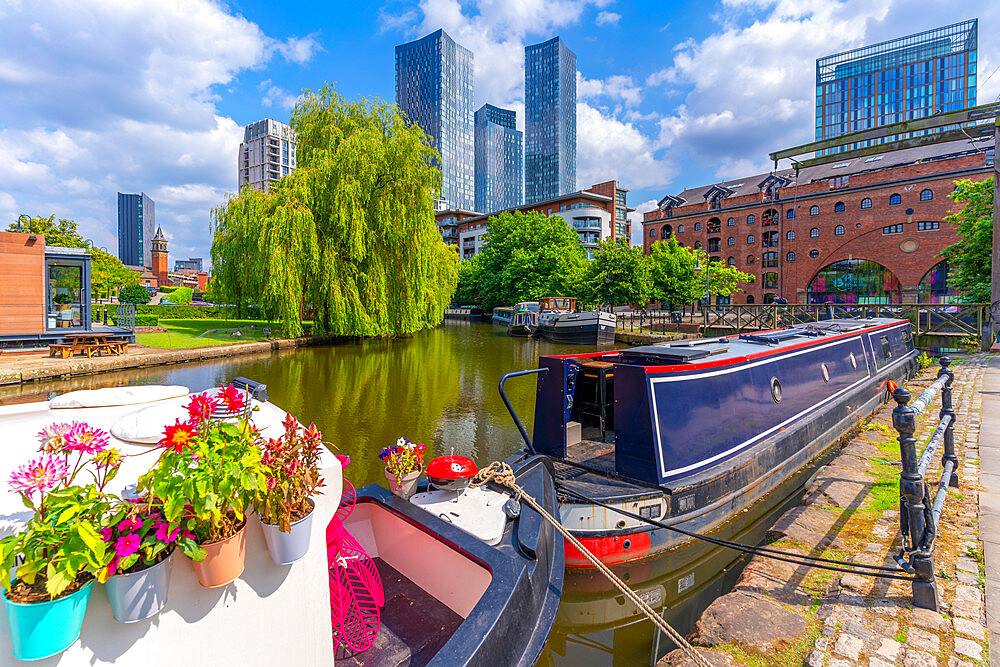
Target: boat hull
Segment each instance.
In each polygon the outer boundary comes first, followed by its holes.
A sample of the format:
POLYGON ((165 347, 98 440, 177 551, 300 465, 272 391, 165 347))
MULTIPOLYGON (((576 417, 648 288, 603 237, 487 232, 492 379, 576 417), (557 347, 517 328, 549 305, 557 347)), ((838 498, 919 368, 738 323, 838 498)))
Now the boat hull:
POLYGON ((508 326, 508 335, 512 337, 531 337, 535 331, 535 327, 530 327, 526 325, 512 325, 514 324, 508 326))
POLYGON ((553 342, 567 344, 602 345, 614 343, 616 318, 614 314, 596 311, 591 311, 580 313, 564 313, 557 318, 549 317, 540 318, 538 333, 544 338, 553 342))

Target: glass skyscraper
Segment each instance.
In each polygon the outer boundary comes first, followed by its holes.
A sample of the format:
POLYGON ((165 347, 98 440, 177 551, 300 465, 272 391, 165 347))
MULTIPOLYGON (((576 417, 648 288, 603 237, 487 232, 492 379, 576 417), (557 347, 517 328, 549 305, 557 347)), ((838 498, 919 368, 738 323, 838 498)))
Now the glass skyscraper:
POLYGON ((576 191, 576 57, 558 36, 547 41, 525 47, 525 202, 528 204, 576 191))
POLYGON ((473 209, 474 201, 473 63, 472 52, 458 44, 444 30, 439 30, 418 40, 395 46, 396 102, 411 123, 415 123, 429 136, 441 156, 442 194, 449 208, 473 209))
POLYGON ((523 154, 522 133, 516 129, 516 112, 486 104, 475 113, 475 210, 483 214, 521 206, 523 193, 523 154))
POLYGON ((119 258, 123 264, 132 266, 152 267, 151 255, 155 221, 155 206, 153 200, 143 193, 137 194, 118 193, 118 234, 119 258))
MULTIPOLYGON (((816 96, 815 139, 822 140, 878 126, 976 106, 978 19, 973 19, 959 23, 821 58, 816 61, 816 96)), ((880 143, 902 138, 897 136, 880 139, 880 143)), ((871 145, 870 141, 850 146, 856 148, 871 145)), ((827 151, 831 153, 843 151, 846 147, 827 151)))

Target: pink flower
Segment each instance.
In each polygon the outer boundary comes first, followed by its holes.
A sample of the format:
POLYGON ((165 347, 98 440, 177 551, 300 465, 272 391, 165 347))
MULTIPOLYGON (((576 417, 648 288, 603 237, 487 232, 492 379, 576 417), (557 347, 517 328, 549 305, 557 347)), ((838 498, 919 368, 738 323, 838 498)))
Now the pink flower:
POLYGON ((225 405, 227 412, 233 413, 238 412, 244 408, 244 397, 237 388, 230 385, 223 388, 219 391, 219 397, 225 405))
POLYGON ((40 443, 40 451, 48 453, 56 453, 62 451, 65 445, 65 437, 77 423, 66 423, 52 424, 40 431, 37 436, 40 443))
POLYGON ((169 523, 165 522, 158 522, 155 524, 156 530, 156 539, 163 542, 170 543, 175 542, 180 533, 180 528, 179 526, 172 531, 169 531, 169 523))
POLYGON ((142 521, 138 519, 126 519, 119 523, 118 527, 118 531, 122 533, 129 533, 137 529, 142 527, 142 521))
POLYGON ((198 422, 204 421, 210 418, 217 405, 216 401, 206 393, 192 396, 186 408, 190 416, 191 420, 198 422))
POLYGON ((108 566, 107 571, 108 577, 112 576, 116 573, 120 558, 116 555, 114 555, 111 560, 108 566))
POLYGON ((115 544, 115 552, 119 558, 125 558, 135 553, 138 549, 141 543, 141 537, 137 534, 134 533, 120 537, 115 544))
POLYGON ((110 542, 114 531, 111 527, 106 527, 99 530, 100 534, 104 542, 110 542))
POLYGON ((56 486, 69 476, 69 466, 63 458, 50 455, 45 455, 17 469, 11 476, 9 484, 13 491, 30 496, 36 492, 43 494, 56 486))
POLYGON ((80 422, 75 422, 72 428, 64 437, 64 451, 79 451, 91 455, 103 452, 109 445, 109 433, 80 422))
POLYGON ((273 490, 277 485, 279 481, 275 478, 268 478, 267 481, 267 489, 269 492, 273 490))

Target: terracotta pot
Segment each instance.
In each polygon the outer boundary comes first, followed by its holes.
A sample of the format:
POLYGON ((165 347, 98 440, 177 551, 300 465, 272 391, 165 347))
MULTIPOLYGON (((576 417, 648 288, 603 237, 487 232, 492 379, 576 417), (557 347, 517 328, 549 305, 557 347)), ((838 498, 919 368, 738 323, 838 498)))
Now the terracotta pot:
POLYGON ((396 475, 386 470, 385 473, 392 493, 405 499, 409 499, 416 491, 417 483, 422 471, 420 468, 404 475, 398 480, 396 475))
POLYGON ((199 545, 207 552, 204 560, 200 562, 192 562, 200 584, 204 587, 209 588, 221 587, 228 584, 237 578, 243 571, 245 566, 246 522, 243 527, 234 535, 221 541, 199 545))

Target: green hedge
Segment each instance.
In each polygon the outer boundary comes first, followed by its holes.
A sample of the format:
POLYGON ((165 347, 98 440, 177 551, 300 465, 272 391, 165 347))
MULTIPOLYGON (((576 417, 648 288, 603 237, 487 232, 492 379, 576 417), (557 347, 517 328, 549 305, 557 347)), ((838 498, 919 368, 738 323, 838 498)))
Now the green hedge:
POLYGON ((135 326, 157 326, 159 322, 158 316, 154 314, 137 314, 135 318, 135 326))
MULTIPOLYGON (((234 309, 224 306, 161 305, 138 305, 137 314, 146 314, 157 315, 160 320, 169 319, 240 319, 234 309)), ((264 319, 259 307, 250 307, 243 317, 247 319, 264 319)))
POLYGON ((192 302, 193 290, 189 287, 178 287, 173 293, 168 296, 170 301, 179 305, 188 305, 192 302))
POLYGON ((174 292, 178 288, 177 286, 165 285, 158 288, 161 293, 168 294, 174 292))

